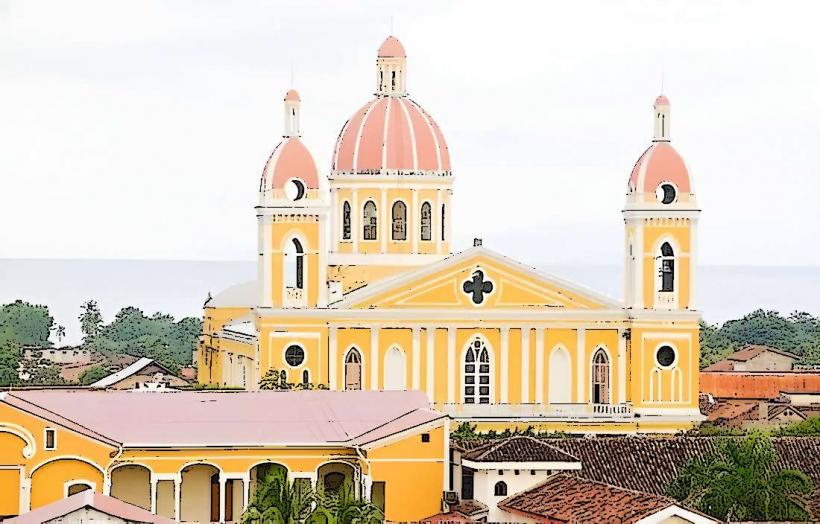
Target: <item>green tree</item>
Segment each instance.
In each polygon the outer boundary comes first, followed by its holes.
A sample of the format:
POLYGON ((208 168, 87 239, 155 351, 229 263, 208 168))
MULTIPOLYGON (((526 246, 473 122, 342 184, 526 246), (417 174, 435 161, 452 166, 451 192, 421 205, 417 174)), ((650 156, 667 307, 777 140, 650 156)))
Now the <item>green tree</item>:
POLYGON ((0 343, 13 342, 21 346, 32 346, 45 347, 50 346, 49 336, 54 324, 54 320, 49 311, 48 307, 43 305, 33 305, 20 299, 12 303, 0 306, 0 343))
POLYGON ((309 483, 290 481, 283 468, 275 466, 257 469, 260 473, 251 500, 242 516, 241 522, 249 524, 291 524, 304 521, 311 513, 313 504, 316 499, 309 483))
POLYGON ((97 365, 87 369, 80 375, 79 380, 80 385, 88 385, 92 384, 105 377, 109 375, 108 370, 103 366, 97 365))
POLYGON ((103 320, 101 312, 97 302, 94 299, 85 301, 81 306, 81 312, 78 318, 81 326, 81 330, 84 335, 84 342, 92 340, 99 334, 103 324, 103 320))
POLYGON ((773 430, 772 434, 776 436, 820 436, 820 416, 817 415, 809 417, 803 421, 795 422, 773 430))
POLYGON ((356 496, 350 483, 346 481, 338 492, 330 493, 320 493, 318 497, 318 503, 312 514, 308 518, 306 522, 310 524, 379 524, 384 521, 384 516, 381 510, 370 501, 356 496))
POLYGON ((271 368, 264 374, 259 383, 259 388, 262 390, 289 390, 291 385, 286 382, 286 374, 281 372, 274 368, 271 368))
POLYGON ((682 503, 722 520, 735 521, 803 520, 808 518, 804 500, 813 490, 812 481, 800 470, 776 470, 775 465, 776 456, 771 439, 759 432, 754 432, 742 439, 720 438, 712 452, 691 460, 682 467, 677 477, 669 487, 669 494, 682 503))
POLYGON ((19 345, 10 341, 4 343, 0 343, 0 387, 4 387, 16 385, 19 381, 18 372, 18 368, 21 358, 19 345))

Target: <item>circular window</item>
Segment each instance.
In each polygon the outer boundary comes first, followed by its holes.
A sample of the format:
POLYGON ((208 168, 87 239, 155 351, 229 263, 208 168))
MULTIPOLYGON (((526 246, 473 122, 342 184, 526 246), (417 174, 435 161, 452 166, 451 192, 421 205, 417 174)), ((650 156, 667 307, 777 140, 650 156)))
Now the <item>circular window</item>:
POLYGON ((292 367, 300 366, 304 362, 305 358, 305 354, 303 348, 295 344, 288 347, 285 352, 285 360, 288 365, 292 367))
POLYGON ((667 183, 662 183, 656 190, 656 197, 661 203, 665 204, 669 204, 675 201, 676 197, 676 191, 675 187, 671 184, 667 183))
POLYGON ((306 189, 304 184, 300 179, 293 178, 286 183, 285 189, 285 193, 287 198, 293 201, 301 200, 305 195, 306 189))
POLYGON ((676 352, 671 346, 665 345, 658 348, 656 352, 656 361, 660 367, 670 367, 675 363, 676 359, 676 352))

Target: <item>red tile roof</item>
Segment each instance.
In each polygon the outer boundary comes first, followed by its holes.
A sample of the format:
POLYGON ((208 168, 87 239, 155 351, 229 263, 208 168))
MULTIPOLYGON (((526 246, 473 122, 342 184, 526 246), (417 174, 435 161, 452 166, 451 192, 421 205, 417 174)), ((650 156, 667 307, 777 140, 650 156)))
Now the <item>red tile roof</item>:
POLYGON ((516 436, 489 442, 464 453, 462 458, 476 462, 578 462, 577 458, 553 446, 542 440, 527 436, 516 436))
POLYGON ((820 393, 820 372, 714 372, 702 371, 699 376, 701 393, 708 393, 717 398, 754 399, 773 399, 779 396, 781 392, 800 393, 820 393))
POLYGON ((515 495, 500 502, 498 506, 504 510, 531 516, 536 516, 569 524, 604 523, 630 524, 675 504, 673 500, 662 496, 626 489, 564 473, 560 473, 551 476, 544 482, 529 491, 515 495))

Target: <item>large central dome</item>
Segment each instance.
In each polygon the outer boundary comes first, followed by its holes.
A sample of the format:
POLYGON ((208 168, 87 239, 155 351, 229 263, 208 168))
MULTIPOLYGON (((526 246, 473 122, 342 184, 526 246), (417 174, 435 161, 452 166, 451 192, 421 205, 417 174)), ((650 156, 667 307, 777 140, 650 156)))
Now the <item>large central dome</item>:
POLYGON ((335 173, 364 174, 374 174, 399 172, 403 174, 449 174, 451 168, 449 155, 445 139, 439 127, 429 114, 408 96, 405 90, 406 60, 401 43, 394 37, 389 37, 380 48, 377 60, 377 95, 363 106, 344 124, 335 145, 332 169, 335 173))

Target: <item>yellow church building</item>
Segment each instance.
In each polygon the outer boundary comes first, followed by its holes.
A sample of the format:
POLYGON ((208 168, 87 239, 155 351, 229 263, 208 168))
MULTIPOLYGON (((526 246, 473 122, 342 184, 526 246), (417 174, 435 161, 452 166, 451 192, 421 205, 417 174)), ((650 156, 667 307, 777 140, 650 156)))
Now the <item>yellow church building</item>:
POLYGON ((200 383, 256 390, 268 370, 283 372, 288 382, 323 385, 332 390, 417 390, 425 393, 432 407, 458 421, 472 421, 483 429, 527 426, 573 432, 671 432, 689 428, 700 419, 698 407, 699 318, 696 306, 698 208, 687 167, 670 142, 670 101, 662 95, 653 106, 654 139, 629 173, 624 210, 625 295, 622 302, 537 270, 483 247, 477 238, 473 247, 454 254, 451 227, 454 175, 444 134, 430 114, 408 95, 406 50, 391 36, 377 50, 375 96, 359 108, 342 127, 334 148, 327 184, 322 184, 313 157, 300 139, 300 96, 293 89, 284 96, 284 138, 274 149, 262 173, 256 212, 258 223, 258 274, 255 281, 240 284, 209 299, 204 310, 204 334, 195 358, 200 383))

